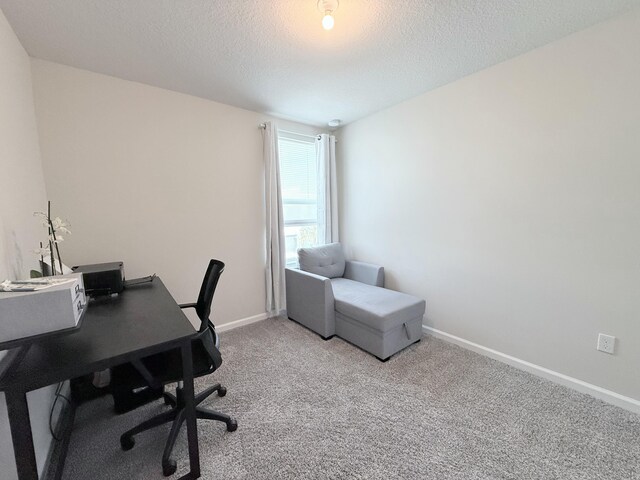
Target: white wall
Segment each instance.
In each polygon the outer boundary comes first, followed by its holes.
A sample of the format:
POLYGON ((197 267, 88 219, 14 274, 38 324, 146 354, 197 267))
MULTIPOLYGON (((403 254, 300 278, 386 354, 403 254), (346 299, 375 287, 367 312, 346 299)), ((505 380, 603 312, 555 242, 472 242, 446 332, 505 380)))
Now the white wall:
MULTIPOLYGON (((29 58, 0 10, 0 236, 0 280, 28 278, 30 269, 38 267, 37 257, 30 251, 38 246, 39 240, 46 240, 46 232, 42 229, 38 220, 33 217, 33 212, 46 210, 46 195, 40 156, 33 100, 29 58)), ((28 395, 32 426, 39 470, 43 467, 51 442, 48 426, 53 387, 32 392, 28 395)), ((4 397, 0 393, 0 477, 4 480, 17 478, 4 397)))
POLYGON ((341 236, 353 258, 380 263, 386 267, 387 286, 420 296, 427 300, 427 325, 454 335, 636 399, 640 399, 640 129, 640 10, 636 10, 348 125, 340 131, 341 236), (615 335, 619 340, 614 357, 595 350, 598 332, 615 335))
MULTIPOLYGON (((174 92, 39 60, 33 60, 34 92, 47 190, 57 210, 71 221, 73 235, 64 245, 63 261, 69 265, 122 260, 128 278, 158 273, 179 302, 195 301, 208 259, 222 259, 227 265, 214 299, 213 320, 217 325, 265 313, 264 232, 262 137, 258 125, 268 119, 265 115, 174 92)), ((305 133, 316 131, 305 126, 279 121, 279 125, 305 133)))

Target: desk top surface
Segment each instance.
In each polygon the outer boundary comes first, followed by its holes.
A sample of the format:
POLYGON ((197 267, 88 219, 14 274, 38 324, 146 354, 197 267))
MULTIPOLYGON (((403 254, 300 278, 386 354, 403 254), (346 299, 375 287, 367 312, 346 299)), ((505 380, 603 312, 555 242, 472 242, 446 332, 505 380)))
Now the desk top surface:
POLYGON ((28 391, 103 369, 178 346, 197 332, 177 304, 160 279, 156 277, 153 282, 130 287, 116 297, 108 297, 90 301, 81 328, 76 332, 66 336, 48 339, 32 345, 22 360, 10 369, 0 381, 0 390, 18 387, 28 391))

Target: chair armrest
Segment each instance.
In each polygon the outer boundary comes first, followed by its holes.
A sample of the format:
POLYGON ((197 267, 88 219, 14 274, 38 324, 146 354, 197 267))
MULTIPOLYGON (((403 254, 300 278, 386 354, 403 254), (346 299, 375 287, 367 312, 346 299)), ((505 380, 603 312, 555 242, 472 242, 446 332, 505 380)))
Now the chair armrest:
MULTIPOLYGON (((207 328, 211 330, 215 339, 215 347, 219 349, 220 343, 219 336, 214 327, 210 319, 209 318, 207 328)), ((189 303, 185 304, 181 304, 177 305, 182 309, 189 308, 195 308, 197 307, 197 303, 189 303)))
POLYGON ((346 261, 345 270, 343 277, 355 281, 378 287, 384 287, 384 268, 380 266, 368 263, 356 261, 346 261))
POLYGON ((288 317, 300 323, 326 338, 335 334, 335 322, 334 299, 332 287, 330 279, 325 277, 300 270, 285 268, 287 312, 288 317))
POLYGON ((178 305, 181 309, 188 308, 196 308, 197 304, 195 303, 188 303, 184 304, 180 304, 178 305))

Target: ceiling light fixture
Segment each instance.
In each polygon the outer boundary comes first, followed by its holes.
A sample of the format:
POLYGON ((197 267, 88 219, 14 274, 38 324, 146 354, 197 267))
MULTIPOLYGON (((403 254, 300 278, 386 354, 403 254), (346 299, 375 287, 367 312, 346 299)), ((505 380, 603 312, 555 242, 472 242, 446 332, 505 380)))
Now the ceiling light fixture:
POLYGON ((325 30, 329 30, 333 29, 334 25, 334 21, 333 14, 337 9, 339 5, 339 0, 318 0, 317 5, 319 11, 324 14, 322 21, 322 25, 325 30))

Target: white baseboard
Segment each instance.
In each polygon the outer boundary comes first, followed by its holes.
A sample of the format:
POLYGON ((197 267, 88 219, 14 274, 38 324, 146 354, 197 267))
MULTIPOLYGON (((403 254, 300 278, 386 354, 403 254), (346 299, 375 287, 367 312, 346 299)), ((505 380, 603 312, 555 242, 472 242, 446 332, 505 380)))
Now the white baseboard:
POLYGON ((266 319, 270 317, 267 313, 264 313, 241 319, 218 325, 216 325, 216 332, 223 332, 227 331, 243 326, 258 322, 266 319))
POLYGON ((611 404, 635 413, 640 414, 640 401, 583 381, 537 365, 480 345, 442 331, 423 325, 423 331, 425 333, 491 358, 502 362, 519 369, 549 380, 559 384, 590 395, 611 404))

